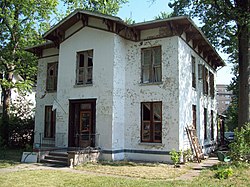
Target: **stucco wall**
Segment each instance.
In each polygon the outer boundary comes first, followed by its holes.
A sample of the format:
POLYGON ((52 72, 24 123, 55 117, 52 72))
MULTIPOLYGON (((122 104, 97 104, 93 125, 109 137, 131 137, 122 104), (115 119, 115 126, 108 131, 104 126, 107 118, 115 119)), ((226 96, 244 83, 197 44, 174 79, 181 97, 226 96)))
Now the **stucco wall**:
MULTIPOLYGON (((60 53, 59 62, 60 60, 58 75, 58 92, 57 99, 65 110, 65 112, 59 107, 57 111, 57 132, 64 132, 68 133, 69 99, 97 99, 96 104, 96 133, 100 134, 99 141, 100 145, 98 146, 108 149, 112 149, 112 137, 110 133, 112 130, 112 113, 113 101, 112 97, 113 79, 114 38, 113 34, 95 29, 91 28, 85 27, 62 43, 60 46, 60 53), (93 85, 83 86, 75 85, 76 75, 76 53, 82 51, 90 50, 93 49, 93 85)), ((67 145, 68 140, 66 137, 65 144, 67 145)))
POLYGON ((43 51, 43 57, 39 59, 38 64, 37 80, 36 97, 35 121, 35 132, 34 143, 40 143, 40 133, 44 133, 44 126, 45 106, 48 105, 52 106, 54 99, 52 98, 56 98, 56 92, 51 93, 47 93, 46 90, 46 85, 47 69, 47 65, 48 63, 57 62, 58 60, 58 56, 57 56, 59 52, 58 49, 52 48, 51 49, 47 49, 43 51))
MULTIPOLYGON (((179 104, 180 102, 179 113, 180 124, 179 132, 180 140, 179 149, 186 150, 190 145, 185 129, 186 126, 192 125, 193 116, 192 115, 192 105, 196 105, 196 114, 197 134, 201 144, 203 146, 214 143, 214 141, 211 141, 211 109, 214 113, 213 121, 214 127, 214 140, 216 140, 216 133, 217 135, 216 126, 216 100, 212 98, 209 94, 204 96, 203 89, 203 84, 202 80, 198 80, 198 64, 203 64, 210 72, 217 73, 205 62, 206 61, 202 58, 180 38, 178 38, 178 45, 179 51, 178 55, 179 67, 179 104), (191 56, 195 56, 196 65, 195 70, 196 68, 196 88, 192 88, 192 63, 191 56), (208 139, 204 141, 204 108, 207 108, 208 113, 207 114, 207 127, 208 139)), ((189 43, 192 45, 192 42, 189 43)))
MULTIPOLYGON (((155 40, 151 40, 142 42, 128 42, 127 47, 126 75, 125 100, 125 121, 124 125, 125 141, 125 149, 131 150, 162 151, 169 151, 173 148, 178 148, 178 116, 178 77, 177 54, 177 37, 170 38, 167 38, 155 40), (162 143, 158 143, 154 144, 150 143, 141 143, 140 133, 141 135, 141 102, 149 102, 152 101, 162 101, 162 143), (160 44, 162 48, 162 83, 158 84, 141 84, 141 49, 148 47, 159 46, 160 44)), ((146 154, 127 153, 126 156, 130 159, 138 159, 151 160, 166 159, 167 155, 157 156, 146 154)))

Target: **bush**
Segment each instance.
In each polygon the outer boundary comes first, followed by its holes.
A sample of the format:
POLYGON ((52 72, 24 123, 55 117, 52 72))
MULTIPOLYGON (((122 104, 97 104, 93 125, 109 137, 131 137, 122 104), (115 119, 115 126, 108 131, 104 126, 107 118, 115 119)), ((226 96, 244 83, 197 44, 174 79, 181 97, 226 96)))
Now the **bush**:
POLYGON ((171 159, 176 167, 177 163, 179 163, 181 155, 182 154, 181 151, 177 152, 177 151, 173 149, 170 153, 171 157, 171 159))
POLYGON ((215 172, 215 177, 219 179, 226 179, 233 175, 233 170, 230 166, 229 168, 222 168, 218 169, 216 173, 215 172))
POLYGON ((250 123, 246 123, 240 130, 241 131, 235 130, 235 138, 234 142, 229 145, 230 149, 230 156, 233 161, 248 162, 249 164, 250 154, 250 123))

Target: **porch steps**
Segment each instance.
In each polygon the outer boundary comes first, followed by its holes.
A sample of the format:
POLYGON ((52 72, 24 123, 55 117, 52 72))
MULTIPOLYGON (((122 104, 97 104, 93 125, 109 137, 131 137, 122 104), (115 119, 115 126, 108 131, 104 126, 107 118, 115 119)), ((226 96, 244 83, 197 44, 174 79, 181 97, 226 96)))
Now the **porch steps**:
POLYGON ((40 160, 41 163, 52 164, 56 166, 68 166, 68 153, 66 152, 59 152, 51 151, 46 155, 45 155, 43 159, 40 160))

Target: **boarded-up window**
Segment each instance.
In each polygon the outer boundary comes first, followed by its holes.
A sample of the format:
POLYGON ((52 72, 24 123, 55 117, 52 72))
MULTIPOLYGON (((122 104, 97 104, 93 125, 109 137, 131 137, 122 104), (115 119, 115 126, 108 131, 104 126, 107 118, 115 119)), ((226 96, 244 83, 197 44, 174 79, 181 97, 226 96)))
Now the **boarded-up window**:
POLYGON ((53 62, 55 63, 48 63, 47 68, 47 74, 46 89, 48 91, 56 91, 57 89, 57 82, 58 66, 58 62, 53 62))
POLYGON ((76 77, 76 83, 77 85, 92 84, 92 80, 93 64, 93 50, 87 50, 89 51, 78 52, 77 55, 77 60, 76 77))
POLYGON ((144 142, 162 142, 162 103, 160 102, 143 102, 141 105, 141 141, 144 142))
POLYGON ((56 110, 52 111, 52 106, 45 106, 45 121, 44 125, 45 123, 44 133, 44 137, 49 138, 53 138, 55 137, 55 133, 56 117, 56 110))
POLYGON ((190 57, 192 58, 192 87, 195 88, 196 88, 196 66, 195 57, 194 56, 190 57))
POLYGON ((162 78, 162 70, 161 61, 162 63, 161 54, 161 47, 159 46, 157 47, 155 47, 142 49, 141 54, 142 52, 141 73, 141 79, 142 83, 148 83, 161 82, 162 78))

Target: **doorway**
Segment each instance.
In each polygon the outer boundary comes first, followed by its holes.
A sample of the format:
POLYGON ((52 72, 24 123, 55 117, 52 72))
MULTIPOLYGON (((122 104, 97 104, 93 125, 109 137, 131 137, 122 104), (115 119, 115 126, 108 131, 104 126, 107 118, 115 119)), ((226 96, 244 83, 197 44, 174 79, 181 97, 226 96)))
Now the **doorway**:
POLYGON ((96 99, 92 99, 90 100, 70 100, 69 103, 69 116, 69 146, 72 147, 78 147, 85 148, 90 146, 91 147, 95 147, 95 138, 96 140, 95 133, 95 115, 96 103, 96 99))

